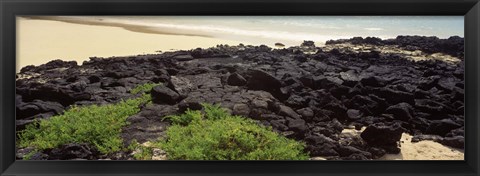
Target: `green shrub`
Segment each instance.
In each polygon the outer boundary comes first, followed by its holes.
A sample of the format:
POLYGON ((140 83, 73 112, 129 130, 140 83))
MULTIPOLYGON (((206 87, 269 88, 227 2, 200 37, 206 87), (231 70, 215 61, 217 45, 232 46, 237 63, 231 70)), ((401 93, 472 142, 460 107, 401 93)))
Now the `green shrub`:
POLYGON ((225 108, 221 108, 219 104, 214 105, 206 103, 202 103, 203 109, 204 107, 205 114, 205 118, 209 119, 210 120, 215 120, 227 117, 230 115, 225 108))
POLYGON ((172 123, 182 125, 187 125, 192 122, 192 121, 197 120, 197 121, 202 119, 202 115, 200 111, 193 111, 189 109, 187 109, 187 110, 184 114, 178 115, 174 115, 166 116, 162 119, 167 119, 171 121, 172 123))
POLYGON ((133 157, 137 160, 149 160, 152 158, 153 152, 151 147, 144 146, 140 144, 134 139, 133 138, 126 150, 133 151, 133 157))
MULTIPOLYGON (((43 120, 27 125, 25 130, 19 132, 18 147, 33 147, 37 150, 41 150, 54 148, 64 144, 73 143, 89 143, 95 145, 100 152, 106 154, 119 151, 123 148, 123 141, 120 135, 122 126, 128 125, 126 119, 130 116, 137 114, 140 110, 139 105, 150 102, 151 98, 149 94, 142 93, 141 97, 122 101, 118 103, 106 105, 92 105, 80 107, 74 106, 67 110, 61 115, 54 116, 47 120, 43 120)), ((150 86, 141 85, 140 88, 135 88, 135 90, 148 90, 144 87, 152 87, 150 86)))
POLYGON ((131 94, 137 94, 142 92, 145 93, 150 93, 151 89, 156 86, 160 85, 160 83, 145 83, 147 84, 143 84, 136 87, 131 90, 130 91, 131 94))
POLYGON ((168 158, 174 160, 299 160, 308 159, 308 155, 304 152, 304 144, 290 139, 273 132, 271 128, 258 125, 255 121, 238 116, 230 116, 225 110, 216 105, 204 105, 205 115, 198 111, 187 111, 186 114, 171 118, 173 125, 168 128, 166 132, 167 138, 159 141, 156 145, 167 152, 168 158))

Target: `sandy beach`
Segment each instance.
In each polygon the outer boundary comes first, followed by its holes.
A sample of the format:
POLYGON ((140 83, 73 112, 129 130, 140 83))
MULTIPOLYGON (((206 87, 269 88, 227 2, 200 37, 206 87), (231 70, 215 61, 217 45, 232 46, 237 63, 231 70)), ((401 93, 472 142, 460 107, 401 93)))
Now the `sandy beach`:
POLYGON ((124 56, 144 54, 152 54, 158 51, 184 50, 193 49, 198 47, 207 48, 220 44, 237 45, 242 42, 207 37, 176 35, 158 34, 139 32, 134 32, 118 27, 91 25, 77 24, 48 20, 29 19, 17 17, 17 50, 16 67, 17 73, 23 67, 29 65, 34 65, 38 66, 54 59, 59 59, 67 61, 73 60, 78 62, 79 66, 84 61, 89 60, 89 57, 101 57, 124 56))
POLYGON ((411 142, 412 136, 404 132, 400 141, 401 143, 401 154, 387 154, 379 159, 388 160, 464 160, 464 151, 459 149, 452 148, 430 140, 421 141, 414 143, 411 142))
MULTIPOLYGON (((413 136, 407 133, 403 133, 400 142, 400 146, 401 152, 398 154, 386 154, 378 160, 464 160, 464 151, 460 149, 452 148, 430 140, 426 140, 413 143, 411 140, 413 136)), ((341 133, 353 136, 360 136, 361 132, 367 127, 363 127, 361 130, 349 129, 344 129, 341 133)))

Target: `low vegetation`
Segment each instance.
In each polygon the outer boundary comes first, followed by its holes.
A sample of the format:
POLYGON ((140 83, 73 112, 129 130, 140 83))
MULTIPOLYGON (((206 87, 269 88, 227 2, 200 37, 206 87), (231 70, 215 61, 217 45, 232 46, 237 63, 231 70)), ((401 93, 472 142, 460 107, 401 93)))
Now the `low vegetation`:
POLYGON ((18 147, 33 147, 37 150, 41 150, 54 148, 64 144, 73 143, 89 143, 94 145, 102 154, 107 154, 119 151, 123 148, 123 141, 120 136, 121 128, 127 124, 126 119, 140 111, 139 105, 150 102, 151 98, 148 92, 152 88, 158 84, 144 84, 132 89, 131 93, 136 94, 141 93, 139 97, 134 99, 123 100, 114 104, 105 105, 73 106, 67 110, 62 115, 54 116, 47 120, 42 120, 26 126, 26 129, 19 133, 18 147))
POLYGON ((299 160, 308 159, 308 155, 304 151, 304 144, 285 137, 273 132, 271 128, 259 125, 255 121, 239 116, 233 116, 227 113, 225 109, 221 108, 217 105, 204 104, 204 112, 187 110, 185 114, 174 116, 166 116, 174 124, 167 129, 167 138, 156 143, 158 147, 166 151, 169 159, 176 160, 299 160))

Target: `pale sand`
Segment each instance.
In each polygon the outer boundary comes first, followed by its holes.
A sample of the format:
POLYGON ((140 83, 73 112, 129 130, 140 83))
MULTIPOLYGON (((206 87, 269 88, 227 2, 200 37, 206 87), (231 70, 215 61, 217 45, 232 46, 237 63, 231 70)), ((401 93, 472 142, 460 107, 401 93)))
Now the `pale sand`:
POLYGON ((459 149, 452 148, 433 141, 426 140, 415 143, 411 143, 412 136, 403 132, 401 140, 401 154, 388 154, 379 159, 388 160, 464 160, 464 151, 459 149))
MULTIPOLYGON (((449 147, 436 142, 427 140, 414 143, 411 142, 412 136, 406 133, 403 133, 400 142, 401 153, 397 154, 386 154, 378 160, 464 160, 464 151, 462 150, 449 147)), ((365 127, 363 129, 358 131, 353 129, 346 129, 341 132, 347 134, 354 136, 359 136, 365 127)))
POLYGON ((99 57, 126 56, 144 54, 153 54, 157 51, 186 50, 197 48, 206 48, 215 46, 219 44, 237 45, 243 42, 205 37, 146 33, 142 32, 135 32, 119 27, 78 24, 47 20, 29 19, 17 17, 17 52, 16 64, 17 73, 23 67, 29 65, 39 65, 44 64, 54 59, 68 60, 75 60, 79 65, 86 61, 91 57, 99 57))

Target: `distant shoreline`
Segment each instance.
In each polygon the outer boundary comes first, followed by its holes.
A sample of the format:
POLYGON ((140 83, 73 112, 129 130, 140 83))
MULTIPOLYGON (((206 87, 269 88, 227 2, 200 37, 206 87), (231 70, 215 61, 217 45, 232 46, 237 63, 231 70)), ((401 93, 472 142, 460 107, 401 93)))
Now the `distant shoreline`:
POLYGON ((26 17, 20 17, 23 18, 35 20, 49 20, 69 23, 74 24, 80 24, 87 25, 100 26, 117 27, 122 28, 126 30, 134 32, 138 32, 152 34, 176 35, 191 36, 206 37, 213 38, 213 36, 196 34, 180 33, 177 31, 172 31, 156 29, 155 30, 150 27, 140 25, 136 25, 120 23, 102 21, 100 22, 91 20, 91 21, 76 19, 78 20, 64 18, 55 16, 30 16, 26 17))

